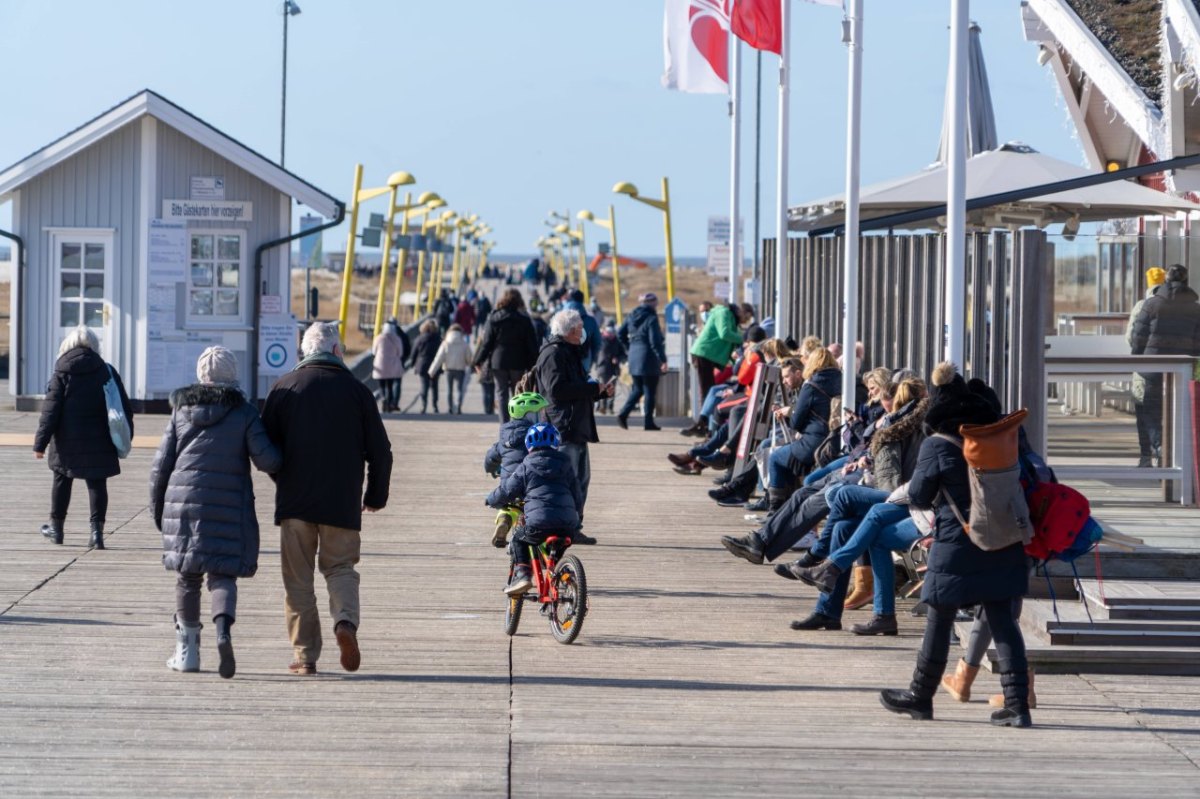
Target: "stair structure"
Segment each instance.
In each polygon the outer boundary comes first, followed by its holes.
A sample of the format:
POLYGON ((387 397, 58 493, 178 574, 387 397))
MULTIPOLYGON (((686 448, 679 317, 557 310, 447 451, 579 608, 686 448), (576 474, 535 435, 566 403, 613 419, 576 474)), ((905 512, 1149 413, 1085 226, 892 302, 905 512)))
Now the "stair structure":
MULTIPOLYGON (((1083 598, 1026 599, 1020 620, 1031 666, 1042 673, 1080 673, 1170 675, 1200 675, 1200 583, 1185 581, 1136 581, 1083 579, 1083 598)), ((991 670, 997 669, 995 649, 988 650, 991 670)), ((959 624, 959 635, 965 637, 971 625, 959 624)))

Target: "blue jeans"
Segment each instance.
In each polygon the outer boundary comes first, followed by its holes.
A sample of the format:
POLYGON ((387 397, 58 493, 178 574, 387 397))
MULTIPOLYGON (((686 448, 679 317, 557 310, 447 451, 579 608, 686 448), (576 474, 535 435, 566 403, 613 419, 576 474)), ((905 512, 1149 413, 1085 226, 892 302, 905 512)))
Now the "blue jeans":
MULTIPOLYGON (((848 590, 852 572, 846 569, 837 579, 832 594, 821 593, 816 604, 815 611, 826 616, 837 619, 842 617, 845 598, 848 590)), ((831 523, 827 520, 825 530, 832 530, 832 537, 834 541, 848 539, 852 534, 856 525, 851 521, 843 521, 831 523)))
POLYGON ((728 426, 723 423, 710 438, 703 443, 692 448, 688 453, 693 457, 706 457, 714 454, 727 442, 728 426))
POLYGON ((879 615, 889 615, 895 613, 895 574, 891 555, 893 551, 907 550, 920 536, 908 512, 907 507, 884 502, 873 507, 857 526, 851 529, 845 540, 834 540, 834 551, 829 558, 832 563, 847 574, 855 561, 864 551, 870 550, 874 587, 874 612, 879 615))
POLYGON ((844 466, 849 459, 849 456, 843 456, 836 459, 826 466, 815 470, 809 473, 803 480, 803 485, 811 485, 828 475, 844 466))
POLYGON ((866 515, 875 505, 887 501, 888 492, 868 486, 843 483, 829 488, 827 500, 830 508, 830 521, 852 520, 857 521, 866 515))
POLYGON ((727 385, 721 384, 714 386, 709 390, 701 407, 700 417, 708 420, 710 430, 715 429, 715 413, 718 405, 721 400, 720 394, 729 388, 727 385))

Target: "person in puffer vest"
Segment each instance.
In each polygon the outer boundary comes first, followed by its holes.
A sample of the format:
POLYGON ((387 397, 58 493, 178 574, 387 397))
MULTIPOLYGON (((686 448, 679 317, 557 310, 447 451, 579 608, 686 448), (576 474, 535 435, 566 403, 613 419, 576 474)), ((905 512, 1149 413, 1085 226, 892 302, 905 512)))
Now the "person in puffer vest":
MULTIPOLYGON (((509 420, 501 425, 498 439, 489 449, 485 456, 484 467, 487 473, 502 480, 513 473, 525 458, 527 453, 525 439, 530 427, 539 421, 541 412, 548 404, 544 397, 534 392, 524 392, 512 396, 507 407, 509 420)), ((506 516, 495 529, 492 541, 493 547, 502 548, 507 544, 507 535, 511 527, 504 521, 511 521, 510 517, 506 516)))
POLYGON ((523 461, 485 500, 490 507, 500 508, 523 499, 525 526, 514 535, 510 548, 513 574, 504 592, 510 596, 520 596, 532 587, 529 546, 541 543, 551 536, 570 537, 580 528, 583 506, 582 491, 569 458, 558 450, 561 440, 557 430, 552 424, 536 423, 529 428, 525 442, 528 453, 523 461))
POLYGON ((282 468, 281 451, 270 441, 258 413, 237 387, 237 361, 232 352, 222 346, 206 348, 197 362, 197 384, 178 389, 171 396, 172 413, 151 468, 150 503, 155 524, 162 534, 164 568, 176 572, 176 650, 167 667, 180 672, 199 672, 200 593, 202 580, 207 576, 220 659, 219 674, 230 679, 236 671, 230 633, 236 615, 237 577, 253 577, 258 567, 259 532, 250 464, 271 475, 282 468))

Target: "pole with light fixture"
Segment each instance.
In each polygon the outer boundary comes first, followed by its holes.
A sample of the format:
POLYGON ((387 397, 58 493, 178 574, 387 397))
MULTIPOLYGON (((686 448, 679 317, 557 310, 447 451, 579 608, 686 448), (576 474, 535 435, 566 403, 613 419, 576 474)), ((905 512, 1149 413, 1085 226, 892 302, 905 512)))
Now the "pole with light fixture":
POLYGON ((286 112, 287 65, 288 33, 288 25, 289 17, 299 15, 301 10, 297 3, 292 0, 283 0, 283 34, 282 67, 281 110, 281 144, 280 167, 284 166, 285 160, 286 112))
POLYGON ((638 201, 662 211, 664 216, 666 286, 668 303, 674 299, 673 255, 669 188, 668 178, 663 176, 662 181, 662 199, 653 199, 640 196, 637 188, 634 184, 627 182, 621 182, 614 185, 613 192, 626 195, 638 201))
POLYGON ((610 256, 612 261, 614 300, 616 322, 619 327, 623 321, 619 273, 619 258, 617 244, 617 233, 615 221, 615 206, 609 205, 609 219, 598 219, 589 210, 581 210, 576 217, 582 221, 589 221, 609 230, 610 234, 611 250, 610 256))
MULTIPOLYGON (((419 213, 422 214, 422 223, 419 229, 423 235, 425 231, 425 221, 428 217, 429 212, 445 205, 445 201, 438 195, 432 192, 426 192, 419 197, 417 205, 410 211, 405 211, 402 227, 402 236, 408 236, 408 220, 419 213)), ((398 266, 398 274, 393 296, 391 316, 399 320, 400 304, 404 272, 408 256, 408 247, 401 247, 399 251, 398 266)), ((421 269, 425 252, 423 247, 418 257, 417 285, 416 289, 418 298, 420 293, 421 269)), ((416 317, 416 311, 414 307, 414 322, 416 317)))

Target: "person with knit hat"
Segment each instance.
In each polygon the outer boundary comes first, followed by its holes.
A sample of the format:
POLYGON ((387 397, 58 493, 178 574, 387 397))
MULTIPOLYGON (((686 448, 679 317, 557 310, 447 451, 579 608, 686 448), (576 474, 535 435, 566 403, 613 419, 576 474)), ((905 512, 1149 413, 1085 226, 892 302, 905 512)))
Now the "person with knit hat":
POLYGON ((988 425, 1001 419, 995 394, 982 391, 974 380, 970 387, 952 364, 943 363, 935 367, 925 423, 929 436, 921 445, 916 466, 907 487, 911 507, 935 511, 934 536, 921 598, 928 607, 926 628, 910 687, 906 690, 887 689, 881 692, 881 702, 887 710, 924 720, 933 719, 933 699, 946 669, 952 629, 959 608, 980 604, 988 619, 995 640, 1005 706, 991 715, 992 724, 1025 728, 1032 725, 1029 711, 1028 668, 1024 641, 1013 613, 1013 599, 1023 596, 1028 587, 1028 571, 1024 548, 1020 541, 1002 549, 987 552, 971 542, 955 510, 971 508, 969 469, 963 453, 960 429, 964 425, 988 425))
POLYGON ((639 299, 639 304, 624 321, 617 333, 618 339, 628 353, 628 364, 633 386, 625 404, 618 415, 618 423, 623 428, 627 427, 628 418, 644 395, 644 428, 651 431, 660 429, 654 422, 656 393, 660 375, 668 371, 664 336, 657 314, 658 297, 653 293, 645 293, 639 299))
POLYGON ((197 383, 174 391, 170 398, 172 413, 152 465, 150 483, 150 505, 154 523, 162 535, 164 568, 176 573, 176 652, 166 665, 177 672, 200 671, 200 584, 207 575, 222 678, 232 678, 236 668, 230 630, 236 616, 237 577, 253 577, 257 570, 260 538, 250 468, 251 462, 262 472, 273 474, 282 468, 282 454, 269 438, 255 406, 247 401, 238 386, 238 363, 232 351, 216 345, 200 354, 196 367, 197 383))

